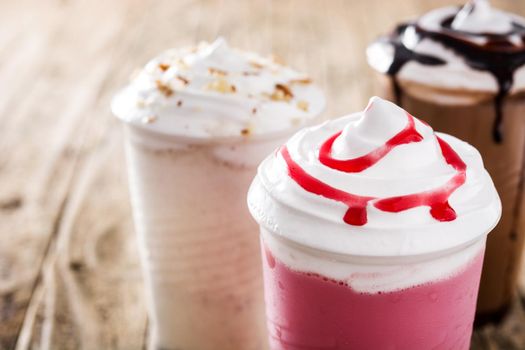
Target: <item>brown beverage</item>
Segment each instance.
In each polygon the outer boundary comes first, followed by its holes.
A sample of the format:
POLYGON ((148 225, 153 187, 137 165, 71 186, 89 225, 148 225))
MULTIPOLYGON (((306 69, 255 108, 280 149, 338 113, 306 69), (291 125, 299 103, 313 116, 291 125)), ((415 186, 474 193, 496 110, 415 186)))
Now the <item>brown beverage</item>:
POLYGON ((523 177, 525 162, 525 22, 523 18, 491 8, 487 1, 473 1, 461 8, 451 7, 434 10, 415 21, 399 25, 390 36, 381 38, 371 45, 367 51, 369 62, 379 73, 380 89, 386 97, 393 99, 404 108, 430 123, 438 131, 451 134, 470 143, 479 150, 499 192, 503 205, 502 219, 488 238, 478 303, 478 320, 495 319, 505 313, 515 293, 525 234, 523 199, 523 177))

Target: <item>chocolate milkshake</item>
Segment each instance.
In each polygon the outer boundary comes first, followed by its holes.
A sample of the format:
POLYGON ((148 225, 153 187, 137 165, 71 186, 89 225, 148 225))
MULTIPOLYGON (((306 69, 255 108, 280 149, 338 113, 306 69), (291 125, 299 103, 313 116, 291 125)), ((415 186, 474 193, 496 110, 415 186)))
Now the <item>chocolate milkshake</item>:
POLYGON ((469 350, 486 237, 501 216, 501 205, 498 195, 479 154, 472 146, 452 136, 434 132, 431 127, 389 101, 373 97, 365 110, 301 130, 261 164, 248 196, 248 204, 252 214, 260 225, 267 317, 271 350, 296 350, 323 349, 342 350, 365 349, 401 349, 406 350, 439 349, 469 350))
POLYGON ((499 192, 503 205, 502 219, 488 239, 478 302, 478 319, 494 319, 503 314, 510 303, 515 290, 525 234, 525 226, 523 181, 525 154, 525 20, 521 17, 492 8, 487 0, 471 1, 463 7, 447 7, 434 10, 415 20, 399 25, 390 35, 380 38, 369 46, 367 53, 369 63, 377 72, 382 94, 431 124, 436 130, 454 135, 470 143, 479 150, 499 192))
POLYGON ((222 350, 265 350, 266 346, 259 245, 252 233, 256 228, 245 206, 245 195, 258 163, 299 127, 309 124, 318 118, 324 106, 324 96, 304 74, 253 53, 230 48, 224 40, 220 39, 211 44, 203 43, 195 47, 170 50, 151 60, 132 82, 115 97, 112 107, 115 115, 123 121, 126 133, 126 151, 131 198, 147 293, 151 325, 152 347, 162 349, 193 350, 209 349, 222 350))

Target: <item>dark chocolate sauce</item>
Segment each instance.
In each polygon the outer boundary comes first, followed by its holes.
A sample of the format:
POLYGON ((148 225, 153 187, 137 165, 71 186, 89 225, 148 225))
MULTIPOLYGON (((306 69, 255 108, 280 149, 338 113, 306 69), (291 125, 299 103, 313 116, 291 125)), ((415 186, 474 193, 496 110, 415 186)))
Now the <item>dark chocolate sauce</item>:
MULTIPOLYGON (((492 137, 498 143, 503 141, 502 127, 503 119, 503 103, 513 84, 513 79, 515 71, 525 64, 525 27, 519 23, 513 22, 511 32, 503 34, 483 33, 470 33, 453 29, 452 24, 457 13, 442 20, 439 31, 430 31, 423 28, 416 23, 403 24, 397 27, 393 34, 387 40, 394 46, 394 59, 387 73, 392 77, 396 102, 401 105, 401 90, 397 82, 396 76, 400 69, 409 61, 415 61, 425 65, 436 65, 445 64, 446 62, 436 57, 418 54, 405 47, 403 40, 405 33, 409 30, 420 40, 427 38, 439 43, 462 57, 467 65, 472 69, 489 72, 495 79, 498 85, 498 92, 494 99, 495 118, 492 137), (474 43, 475 38, 482 38, 485 43, 474 43), (520 44, 513 42, 511 38, 522 40, 520 44)), ((476 5, 470 2, 464 10, 472 13, 476 5)))
POLYGON ((394 47, 394 58, 387 72, 392 78, 393 84, 395 103, 401 106, 402 91, 397 81, 396 76, 397 74, 404 65, 410 61, 415 61, 425 65, 443 65, 447 63, 439 58, 424 54, 417 53, 405 47, 402 41, 403 36, 406 30, 409 26, 409 24, 403 24, 398 26, 392 36, 387 39, 394 47))
MULTIPOLYGON (((345 204, 348 208, 343 218, 344 222, 350 225, 361 226, 367 224, 367 205, 371 200, 376 208, 383 211, 395 213, 422 206, 429 206, 431 216, 439 221, 452 221, 457 217, 454 210, 449 204, 448 200, 451 194, 466 181, 466 166, 457 153, 443 140, 438 137, 438 142, 445 161, 456 170, 456 174, 446 183, 439 188, 408 195, 384 198, 356 195, 333 187, 310 175, 293 160, 286 146, 282 147, 280 152, 288 167, 288 174, 298 185, 308 192, 345 204)), ((415 130, 413 117, 409 115, 409 121, 406 127, 380 147, 364 156, 346 160, 336 160, 331 157, 331 146, 341 132, 336 133, 323 143, 319 156, 319 161, 326 166, 333 169, 346 172, 360 172, 377 163, 395 147, 412 142, 420 142, 423 137, 415 130)))

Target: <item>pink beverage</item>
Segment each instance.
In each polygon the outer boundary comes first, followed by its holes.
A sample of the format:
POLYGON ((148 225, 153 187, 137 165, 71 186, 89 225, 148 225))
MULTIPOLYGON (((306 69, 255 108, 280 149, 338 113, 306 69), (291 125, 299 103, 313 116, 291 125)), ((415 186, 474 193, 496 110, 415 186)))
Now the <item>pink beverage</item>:
POLYGON ((499 198, 476 149, 452 136, 434 133, 431 127, 389 102, 374 97, 364 111, 300 131, 278 151, 263 162, 250 190, 248 201, 251 212, 261 225, 266 310, 271 350, 331 349, 335 350, 370 349, 469 349, 487 232, 498 222, 501 211, 499 198))
POLYGON ((203 43, 195 47, 168 50, 150 61, 132 82, 117 95, 112 106, 115 113, 124 123, 127 162, 132 208, 144 277, 149 317, 151 348, 186 350, 262 350, 268 348, 264 312, 263 288, 258 239, 252 233, 256 228, 245 205, 246 192, 261 160, 276 148, 301 125, 309 124, 319 116, 324 104, 323 94, 305 75, 257 54, 231 48, 221 38, 212 43, 203 43))
POLYGON ((343 280, 338 280, 315 273, 297 271, 273 256, 269 248, 263 242, 263 252, 265 257, 263 263, 267 309, 266 307, 271 349, 282 350, 319 349, 345 350, 350 349, 402 349, 406 350, 435 349, 468 349, 469 347, 483 257, 484 240, 476 243, 477 254, 456 273, 447 278, 395 291, 371 293, 364 293, 353 289, 343 280))

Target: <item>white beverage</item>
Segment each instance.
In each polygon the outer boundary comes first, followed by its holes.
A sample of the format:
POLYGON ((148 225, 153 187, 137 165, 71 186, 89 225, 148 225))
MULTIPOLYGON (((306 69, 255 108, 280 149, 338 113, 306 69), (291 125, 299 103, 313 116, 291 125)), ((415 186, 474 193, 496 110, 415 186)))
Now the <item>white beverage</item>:
POLYGON ((257 228, 250 218, 245 203, 246 192, 261 160, 280 145, 295 129, 316 120, 324 106, 324 96, 303 74, 252 53, 231 49, 220 39, 212 44, 202 44, 195 48, 170 50, 150 62, 133 82, 116 97, 113 104, 114 113, 125 122, 127 160, 134 219, 139 243, 147 291, 154 347, 165 349, 198 350, 214 349, 235 350, 266 349, 266 339, 258 238, 253 233, 257 228))

